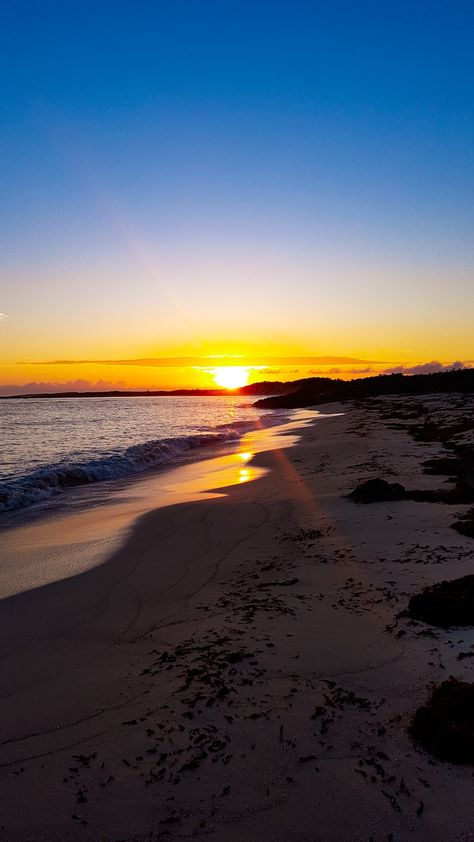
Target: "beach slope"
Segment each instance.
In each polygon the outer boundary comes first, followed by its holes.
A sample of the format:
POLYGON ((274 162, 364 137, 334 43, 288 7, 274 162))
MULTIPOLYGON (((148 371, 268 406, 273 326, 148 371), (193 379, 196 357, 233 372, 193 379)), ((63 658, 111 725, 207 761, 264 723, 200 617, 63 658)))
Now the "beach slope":
MULTIPOLYGON (((440 488, 446 478, 424 472, 424 461, 445 455, 440 437, 420 442, 404 422, 412 397, 323 408, 343 414, 320 419, 305 429, 296 447, 257 454, 254 464, 268 471, 257 480, 232 487, 222 496, 158 509, 141 516, 125 541, 106 562, 83 573, 11 596, 0 602, 2 663, 0 768, 2 779, 0 834, 12 842, 98 842, 166 839, 267 840, 466 840, 473 839, 472 768, 439 761, 411 741, 408 730, 417 708, 425 702, 431 685, 451 675, 470 681, 473 659, 458 656, 474 647, 473 628, 441 629, 400 616, 412 595, 426 585, 472 572, 473 540, 449 526, 468 506, 406 499, 360 505, 346 497, 360 482, 377 477, 428 492, 440 488)), ((431 414, 466 414, 465 397, 423 396, 431 414)))

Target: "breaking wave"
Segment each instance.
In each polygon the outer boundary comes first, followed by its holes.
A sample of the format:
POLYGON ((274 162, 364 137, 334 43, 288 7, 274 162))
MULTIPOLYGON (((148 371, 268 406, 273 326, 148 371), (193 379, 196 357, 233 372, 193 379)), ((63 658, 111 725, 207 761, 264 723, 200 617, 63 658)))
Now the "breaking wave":
POLYGON ((70 462, 46 465, 26 475, 4 482, 0 486, 0 512, 23 508, 47 499, 70 488, 112 479, 129 477, 153 467, 164 465, 184 457, 192 451, 211 445, 239 439, 244 432, 259 426, 273 426, 282 418, 273 413, 271 417, 260 418, 258 424, 247 421, 235 422, 231 425, 217 427, 218 432, 205 432, 198 434, 153 440, 132 446, 120 452, 109 454, 86 461, 70 462))

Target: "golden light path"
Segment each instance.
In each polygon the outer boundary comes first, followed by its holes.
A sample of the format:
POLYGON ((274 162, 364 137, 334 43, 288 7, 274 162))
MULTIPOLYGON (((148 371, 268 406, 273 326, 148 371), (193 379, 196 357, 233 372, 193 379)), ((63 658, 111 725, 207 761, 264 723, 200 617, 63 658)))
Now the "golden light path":
POLYGON ((247 384, 249 375, 249 371, 248 367, 242 366, 223 366, 212 369, 214 379, 217 385, 229 389, 237 389, 247 384))

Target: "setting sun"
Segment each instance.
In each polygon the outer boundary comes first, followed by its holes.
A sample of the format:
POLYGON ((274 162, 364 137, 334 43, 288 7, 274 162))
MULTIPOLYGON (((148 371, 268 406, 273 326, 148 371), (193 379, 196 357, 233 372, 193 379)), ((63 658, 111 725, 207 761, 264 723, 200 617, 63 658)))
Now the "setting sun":
POLYGON ((217 385, 227 389, 237 389, 247 384, 249 371, 247 367, 239 366, 226 366, 213 369, 213 376, 217 385))

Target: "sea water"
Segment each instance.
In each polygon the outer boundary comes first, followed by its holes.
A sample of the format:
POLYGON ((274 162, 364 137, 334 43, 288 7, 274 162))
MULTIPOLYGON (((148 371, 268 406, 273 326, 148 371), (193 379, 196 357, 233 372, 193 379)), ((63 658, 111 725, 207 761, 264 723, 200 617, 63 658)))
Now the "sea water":
POLYGON ((253 407, 254 397, 231 396, 207 397, 113 397, 8 399, 0 401, 0 512, 12 511, 61 496, 70 488, 111 479, 128 477, 159 466, 199 457, 206 446, 236 440, 247 431, 280 423, 287 415, 253 407))

